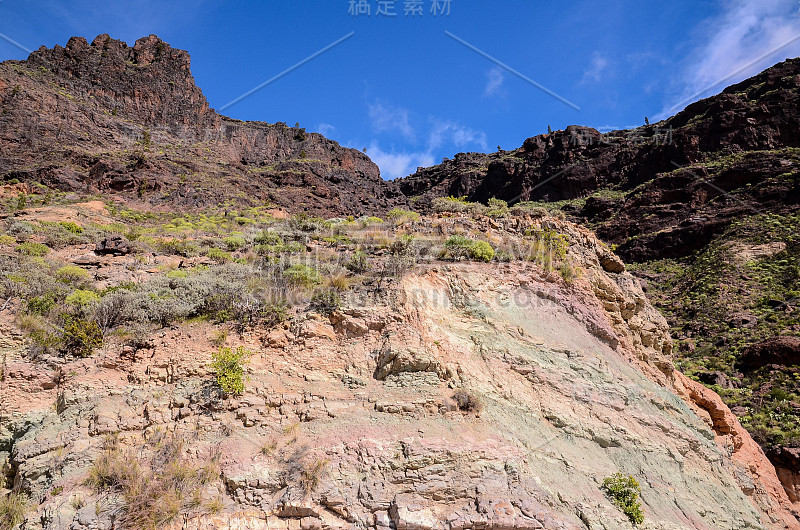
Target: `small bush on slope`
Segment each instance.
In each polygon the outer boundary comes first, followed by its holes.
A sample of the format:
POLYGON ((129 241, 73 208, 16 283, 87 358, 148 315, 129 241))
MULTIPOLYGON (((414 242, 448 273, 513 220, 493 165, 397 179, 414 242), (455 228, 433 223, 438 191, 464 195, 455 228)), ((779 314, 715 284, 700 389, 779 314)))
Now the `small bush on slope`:
POLYGON ((644 516, 639 497, 641 490, 639 483, 631 476, 626 476, 619 472, 604 479, 602 486, 603 490, 610 496, 612 500, 628 517, 633 524, 641 524, 644 520, 644 516))
POLYGON ((490 262, 494 257, 494 250, 489 243, 482 241, 475 241, 462 235, 453 235, 448 238, 444 244, 445 252, 445 257, 449 257, 453 259, 469 258, 478 261, 490 262))
POLYGON ((178 439, 156 434, 139 451, 123 450, 114 438, 107 439, 105 448, 90 469, 86 483, 100 493, 119 494, 123 502, 121 513, 117 516, 121 527, 154 530, 166 527, 181 515, 199 511, 203 487, 219 476, 219 465, 213 457, 205 462, 193 462, 186 457, 182 441, 178 439), (145 452, 152 454, 149 459, 142 456, 145 452))
POLYGON ((212 368, 215 373, 216 381, 219 386, 226 394, 237 395, 241 395, 244 391, 244 370, 252 353, 241 345, 235 350, 229 347, 221 347, 220 350, 213 355, 212 364, 212 368))

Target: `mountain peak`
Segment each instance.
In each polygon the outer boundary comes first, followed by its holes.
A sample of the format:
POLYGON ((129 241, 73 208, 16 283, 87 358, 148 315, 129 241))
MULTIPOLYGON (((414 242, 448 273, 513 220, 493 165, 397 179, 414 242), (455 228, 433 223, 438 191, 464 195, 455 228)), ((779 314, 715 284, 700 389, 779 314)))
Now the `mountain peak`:
POLYGON ((320 135, 281 123, 243 122, 224 117, 212 110, 190 72, 190 55, 153 35, 139 38, 133 46, 102 33, 90 43, 83 37, 71 37, 65 47, 39 48, 25 61, 0 62, 0 130, 10 132, 0 140, 0 177, 45 183, 63 190, 93 190, 103 193, 120 193, 154 203, 196 207, 217 205, 227 200, 252 206, 269 202, 293 211, 302 210, 321 215, 378 214, 408 203, 394 184, 384 183, 377 167, 362 151, 346 148, 320 135))
POLYGON ((207 100, 195 83, 190 70, 190 57, 187 51, 173 48, 154 34, 138 39, 132 48, 123 41, 111 38, 108 34, 100 34, 89 44, 84 37, 71 37, 64 48, 58 44, 52 48, 41 47, 32 53, 26 62, 33 66, 43 68, 61 78, 69 91, 88 94, 100 100, 103 104, 130 119, 151 125, 196 123, 207 124, 216 118, 209 111, 207 100))

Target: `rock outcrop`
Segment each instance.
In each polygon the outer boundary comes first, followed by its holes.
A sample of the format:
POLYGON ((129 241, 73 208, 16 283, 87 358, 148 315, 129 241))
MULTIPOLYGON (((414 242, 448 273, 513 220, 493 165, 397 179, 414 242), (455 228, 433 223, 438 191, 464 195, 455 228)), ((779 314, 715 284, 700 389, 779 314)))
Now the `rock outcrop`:
POLYGON ((377 166, 364 154, 298 127, 228 119, 212 110, 191 74, 189 53, 172 47, 153 35, 139 39, 133 47, 102 34, 91 43, 80 37, 72 37, 65 47, 41 48, 24 61, 6 61, 0 65, 0 178, 40 183, 66 191, 100 192, 171 208, 209 207, 225 203, 247 208, 272 203, 293 212, 304 211, 327 216, 377 214, 408 203, 395 185, 381 180, 377 166))
POLYGON ((9 460, 16 487, 41 502, 27 518, 26 528, 110 528, 122 513, 86 484, 91 468, 113 448, 138 459, 167 434, 179 437, 199 461, 216 461, 220 479, 209 484, 203 496, 222 499, 213 513, 198 514, 179 524, 186 528, 525 528, 572 529, 631 528, 629 521, 600 489, 604 478, 618 471, 639 478, 647 528, 797 528, 791 502, 768 460, 716 394, 674 370, 670 358, 672 344, 666 322, 649 303, 631 273, 607 271, 613 254, 587 230, 557 219, 435 218, 416 223, 413 230, 421 239, 457 228, 515 241, 531 230, 556 230, 570 239, 566 259, 578 276, 569 284, 558 273, 531 263, 479 264, 425 260, 380 291, 358 289, 329 317, 306 311, 289 326, 253 331, 228 340, 255 350, 244 395, 223 399, 210 384, 211 324, 192 322, 164 329, 138 354, 110 343, 92 358, 64 362, 60 369, 67 377, 58 379, 25 354, 20 334, 6 312, 0 314, 5 353, 0 456, 9 460))
POLYGON ((774 337, 753 345, 745 349, 738 360, 738 367, 743 370, 752 370, 772 364, 781 365, 796 365, 800 364, 800 337, 787 336, 774 337))
POLYGON ((418 170, 415 174, 397 181, 401 189, 420 208, 428 208, 435 197, 455 196, 485 203, 491 196, 514 203, 522 201, 574 201, 564 209, 572 218, 590 224, 605 242, 619 244, 618 253, 627 263, 686 256, 703 247, 732 220, 758 212, 795 212, 800 204, 800 154, 800 131, 797 107, 800 96, 800 59, 789 59, 739 84, 728 87, 721 94, 693 103, 670 119, 633 129, 601 133, 589 127, 575 126, 527 139, 520 149, 487 154, 461 153, 439 165, 418 170))
MULTIPOLYGON (((427 211, 436 197, 456 196, 486 203, 492 196, 512 203, 535 201, 525 207, 559 208, 567 217, 593 228, 649 284, 648 297, 667 315, 679 345, 677 359, 684 372, 707 383, 734 390, 724 396, 770 455, 800 446, 797 424, 800 390, 796 374, 796 348, 760 343, 773 336, 796 342, 800 327, 796 311, 799 246, 796 237, 800 223, 800 132, 798 112, 800 93, 800 59, 794 58, 778 64, 749 79, 725 89, 721 94, 695 102, 667 120, 637 128, 603 133, 580 125, 527 139, 519 149, 488 154, 464 153, 396 182, 416 207, 427 211)), ((795 477, 798 468, 782 469, 783 477, 795 477)), ((784 465, 792 460, 783 459, 775 465, 784 465)))

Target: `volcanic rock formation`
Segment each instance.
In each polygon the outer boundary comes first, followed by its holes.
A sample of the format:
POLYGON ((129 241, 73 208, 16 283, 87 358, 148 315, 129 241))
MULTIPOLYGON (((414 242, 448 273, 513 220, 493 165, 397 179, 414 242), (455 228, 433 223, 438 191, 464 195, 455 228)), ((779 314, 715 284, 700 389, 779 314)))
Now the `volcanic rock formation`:
POLYGON ((133 47, 102 34, 90 44, 81 37, 72 37, 65 47, 41 48, 24 61, 5 61, 0 67, 0 177, 39 183, 63 190, 115 194, 170 208, 210 206, 232 200, 233 205, 258 206, 268 202, 291 210, 331 216, 342 215, 379 214, 407 202, 396 186, 381 180, 378 169, 365 154, 298 127, 228 119, 212 110, 191 75, 189 53, 174 49, 154 35, 139 39, 133 47))

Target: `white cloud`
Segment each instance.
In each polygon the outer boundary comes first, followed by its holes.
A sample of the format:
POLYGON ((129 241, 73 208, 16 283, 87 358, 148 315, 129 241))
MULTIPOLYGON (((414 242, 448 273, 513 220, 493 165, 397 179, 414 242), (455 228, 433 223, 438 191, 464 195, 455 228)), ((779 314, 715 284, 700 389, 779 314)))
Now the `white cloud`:
POLYGON ((688 65, 679 77, 679 94, 663 112, 664 116, 677 112, 691 102, 717 93, 725 87, 745 79, 784 59, 800 55, 800 40, 784 46, 800 34, 800 17, 797 0, 732 0, 724 5, 721 13, 703 24, 702 29, 705 34, 699 45, 691 51, 688 65))
POLYGON ((499 94, 505 79, 504 72, 499 68, 496 67, 491 69, 487 72, 487 82, 484 92, 484 97, 491 97, 499 94))
POLYGON ((330 124, 324 122, 317 125, 315 129, 318 133, 326 137, 330 138, 336 131, 336 127, 330 124))
POLYGON ((377 142, 373 141, 368 148, 367 154, 380 169, 383 179, 393 179, 406 176, 415 172, 418 167, 427 167, 435 164, 435 158, 428 152, 390 152, 382 150, 377 142))
POLYGON ((485 151, 488 145, 486 134, 451 120, 445 120, 432 116, 428 119, 427 136, 427 145, 423 148, 418 147, 416 132, 410 123, 408 110, 376 100, 376 102, 368 105, 368 112, 374 132, 382 133, 394 133, 391 150, 384 150, 377 139, 372 140, 366 153, 380 168, 383 178, 390 179, 406 176, 416 171, 417 167, 427 167, 436 163, 439 155, 434 155, 444 146, 451 146, 458 150, 465 150, 470 146, 485 151), (395 144, 400 144, 401 148, 395 148, 395 144))
POLYGON ((593 52, 589 68, 585 71, 581 82, 585 83, 589 81, 599 82, 601 79, 603 74, 609 65, 608 59, 599 52, 593 52))
POLYGON ((431 118, 432 126, 429 136, 428 150, 432 151, 440 147, 445 143, 449 141, 457 148, 463 148, 472 145, 476 145, 483 150, 487 150, 487 138, 485 132, 477 131, 455 122, 451 121, 445 121, 434 118, 431 118))
POLYGON ((386 132, 392 132, 396 131, 403 135, 407 140, 414 141, 416 136, 413 128, 410 124, 408 110, 400 107, 394 107, 378 101, 368 105, 369 115, 372 125, 373 131, 377 133, 386 132))

